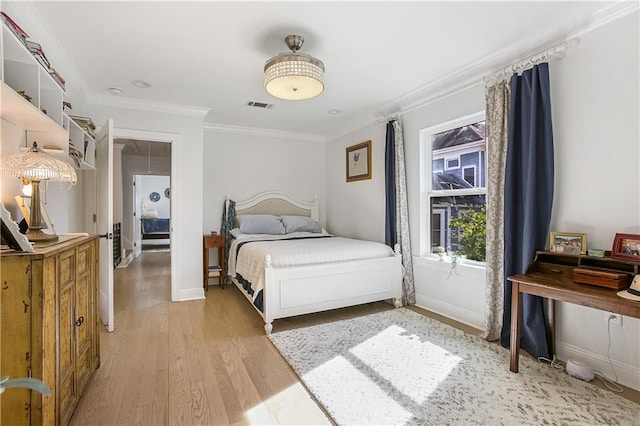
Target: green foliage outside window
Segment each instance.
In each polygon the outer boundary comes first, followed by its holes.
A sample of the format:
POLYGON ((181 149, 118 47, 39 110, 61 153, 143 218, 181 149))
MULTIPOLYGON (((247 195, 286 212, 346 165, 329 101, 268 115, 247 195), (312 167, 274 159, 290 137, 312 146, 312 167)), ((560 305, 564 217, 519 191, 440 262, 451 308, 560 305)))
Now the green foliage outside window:
POLYGON ((459 255, 466 255, 468 259, 485 262, 486 258, 486 206, 484 206, 478 211, 470 211, 456 218, 450 220, 450 228, 453 229, 459 228, 459 237, 460 249, 458 252, 459 255))

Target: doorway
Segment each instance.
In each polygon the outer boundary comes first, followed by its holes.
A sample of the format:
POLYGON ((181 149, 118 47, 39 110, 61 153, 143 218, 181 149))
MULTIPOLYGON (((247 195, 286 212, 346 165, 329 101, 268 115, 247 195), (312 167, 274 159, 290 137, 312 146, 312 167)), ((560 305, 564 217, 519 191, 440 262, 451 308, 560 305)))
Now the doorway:
MULTIPOLYGON (((135 175, 160 175, 168 177, 169 183, 158 195, 167 201, 169 206, 170 218, 168 243, 172 277, 175 273, 176 259, 173 252, 175 245, 171 233, 173 229, 173 224, 176 219, 174 201, 174 190, 177 167, 175 156, 180 138, 179 135, 159 132, 114 128, 114 143, 125 145, 122 149, 122 180, 123 232, 123 253, 128 262, 135 260, 136 235, 140 235, 140 213, 134 216, 135 211, 133 177, 135 175), (168 197, 164 196, 166 191, 168 197)), ((175 300, 177 290, 174 281, 170 279, 171 292, 171 300, 175 300)))
POLYGON ((171 180, 169 175, 146 175, 134 174, 132 183, 133 203, 133 254, 135 258, 144 252, 170 251, 170 229, 171 211, 170 207, 171 180))

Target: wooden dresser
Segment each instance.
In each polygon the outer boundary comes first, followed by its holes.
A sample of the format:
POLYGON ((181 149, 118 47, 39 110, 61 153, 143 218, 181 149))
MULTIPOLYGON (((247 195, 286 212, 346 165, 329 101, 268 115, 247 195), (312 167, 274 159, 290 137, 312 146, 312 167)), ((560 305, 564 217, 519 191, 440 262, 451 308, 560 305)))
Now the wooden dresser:
POLYGON ((0 339, 0 374, 11 378, 32 377, 42 380, 52 390, 52 396, 48 397, 26 389, 8 389, 0 395, 0 419, 2 425, 67 425, 92 373, 99 365, 99 335, 98 296, 97 291, 99 248, 97 235, 71 239, 38 249, 33 253, 3 251, 0 258, 0 316, 1 320, 0 339))

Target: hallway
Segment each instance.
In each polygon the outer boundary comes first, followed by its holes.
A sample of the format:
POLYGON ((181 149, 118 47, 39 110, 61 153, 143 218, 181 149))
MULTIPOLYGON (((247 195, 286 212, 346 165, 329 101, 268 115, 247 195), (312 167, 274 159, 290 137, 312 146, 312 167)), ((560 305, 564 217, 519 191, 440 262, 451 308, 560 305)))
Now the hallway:
MULTIPOLYGON (((230 285, 224 290, 212 285, 206 299, 179 303, 170 303, 170 252, 154 252, 142 254, 126 268, 115 269, 115 332, 101 331, 101 366, 90 381, 71 421, 72 425, 200 425, 227 424, 329 424, 328 420, 299 382, 296 375, 265 336, 261 319, 235 287, 230 285)), ((280 321, 282 328, 288 323, 303 325, 304 318, 295 321, 280 321)), ((351 315, 361 313, 363 309, 356 309, 351 315)))

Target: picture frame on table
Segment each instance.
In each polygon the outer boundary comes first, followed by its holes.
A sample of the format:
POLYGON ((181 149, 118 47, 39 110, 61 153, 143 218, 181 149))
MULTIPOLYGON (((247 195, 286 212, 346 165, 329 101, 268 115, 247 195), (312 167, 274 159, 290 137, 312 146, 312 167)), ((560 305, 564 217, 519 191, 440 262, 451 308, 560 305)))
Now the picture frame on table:
POLYGON ((640 262, 640 234, 634 234, 616 233, 614 238, 611 257, 630 260, 640 262))
POLYGON ((18 225, 11 217, 10 212, 5 208, 4 204, 0 202, 1 235, 4 241, 11 249, 28 252, 34 252, 33 246, 24 234, 20 233, 18 225))
POLYGON ((371 140, 370 140, 346 148, 346 182, 350 182, 362 180, 371 179, 372 175, 371 162, 371 140))
POLYGON ((582 254, 586 254, 587 248, 587 238, 586 233, 555 232, 554 232, 550 232, 550 250, 557 253, 577 255, 582 254))

